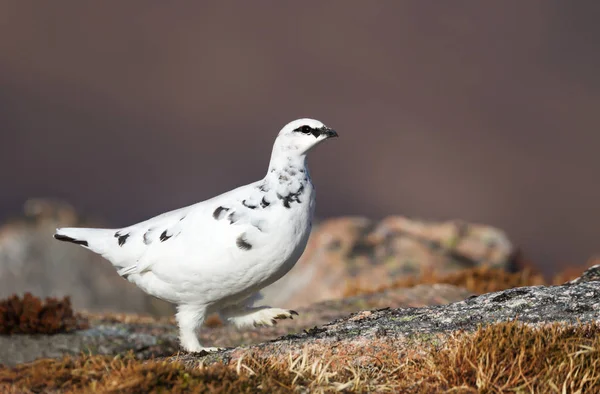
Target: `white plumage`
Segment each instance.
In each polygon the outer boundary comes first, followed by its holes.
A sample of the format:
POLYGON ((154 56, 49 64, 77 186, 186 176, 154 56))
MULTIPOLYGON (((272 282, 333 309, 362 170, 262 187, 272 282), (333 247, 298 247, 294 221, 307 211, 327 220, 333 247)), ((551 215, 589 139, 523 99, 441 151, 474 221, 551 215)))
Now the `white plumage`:
POLYGON ((288 124, 281 130, 275 141, 267 174, 263 179, 190 206, 165 213, 140 223, 120 229, 59 228, 54 236, 58 240, 76 243, 102 255, 114 265, 119 274, 149 294, 176 304, 181 345, 185 350, 195 352, 217 350, 201 346, 195 331, 203 322, 207 314, 219 312, 223 319, 240 327, 276 324, 276 319, 291 318, 295 311, 266 307, 252 307, 253 302, 259 298, 258 291, 282 277, 293 267, 305 249, 310 232, 315 200, 315 193, 306 163, 306 154, 310 149, 326 139, 338 136, 335 131, 312 119, 299 119, 288 124))

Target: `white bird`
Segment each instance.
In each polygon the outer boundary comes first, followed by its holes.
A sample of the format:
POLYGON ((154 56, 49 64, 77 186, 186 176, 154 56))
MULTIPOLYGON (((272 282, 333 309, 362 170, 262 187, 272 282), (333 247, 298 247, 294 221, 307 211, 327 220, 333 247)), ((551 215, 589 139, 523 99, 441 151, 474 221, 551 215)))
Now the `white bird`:
POLYGON ((253 303, 260 298, 259 291, 283 276, 295 265, 305 249, 311 229, 315 203, 315 191, 307 167, 306 156, 309 150, 325 140, 338 135, 334 130, 314 119, 298 119, 287 124, 279 133, 275 141, 267 173, 263 179, 190 206, 168 212, 131 226, 119 229, 58 228, 54 236, 58 240, 71 242, 87 248, 109 260, 122 276, 149 294, 177 305, 176 317, 181 345, 188 352, 215 351, 220 349, 201 346, 196 333, 208 314, 218 312, 224 320, 239 327, 268 326, 274 325, 277 319, 291 318, 297 312, 268 306, 254 307, 253 303))

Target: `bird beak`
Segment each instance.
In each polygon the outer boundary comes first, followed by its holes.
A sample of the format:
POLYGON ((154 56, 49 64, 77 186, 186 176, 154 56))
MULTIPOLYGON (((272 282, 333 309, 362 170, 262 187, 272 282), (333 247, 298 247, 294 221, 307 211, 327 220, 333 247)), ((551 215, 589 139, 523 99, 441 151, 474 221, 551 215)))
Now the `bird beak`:
POLYGON ((324 135, 327 139, 330 138, 338 137, 338 135, 336 131, 330 128, 326 128, 326 127, 322 129, 322 135, 324 135))

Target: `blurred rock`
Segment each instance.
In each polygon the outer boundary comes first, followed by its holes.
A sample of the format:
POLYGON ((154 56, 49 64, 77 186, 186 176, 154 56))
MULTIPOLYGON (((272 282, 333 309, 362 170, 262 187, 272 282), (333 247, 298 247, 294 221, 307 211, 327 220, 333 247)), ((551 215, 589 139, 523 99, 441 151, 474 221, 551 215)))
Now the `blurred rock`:
POLYGON ((376 289, 403 278, 414 277, 433 272, 442 274, 454 272, 467 268, 483 266, 510 270, 517 251, 503 232, 493 227, 456 221, 440 222, 429 222, 397 216, 391 216, 379 222, 359 217, 349 217, 327 220, 315 227, 304 255, 291 272, 277 282, 263 290, 263 304, 283 305, 294 308, 329 299, 342 298, 349 285, 363 289, 376 289))
POLYGON ((57 242, 52 238, 55 228, 61 226, 93 226, 102 224, 78 216, 73 208, 64 202, 46 199, 31 199, 26 202, 24 208, 25 218, 15 219, 0 227, 0 298, 6 298, 14 293, 19 295, 29 292, 41 298, 70 296, 74 308, 78 310, 87 310, 100 311, 105 310, 154 313, 158 315, 173 314, 172 305, 145 294, 134 285, 119 277, 110 263, 101 257, 85 249, 57 242))

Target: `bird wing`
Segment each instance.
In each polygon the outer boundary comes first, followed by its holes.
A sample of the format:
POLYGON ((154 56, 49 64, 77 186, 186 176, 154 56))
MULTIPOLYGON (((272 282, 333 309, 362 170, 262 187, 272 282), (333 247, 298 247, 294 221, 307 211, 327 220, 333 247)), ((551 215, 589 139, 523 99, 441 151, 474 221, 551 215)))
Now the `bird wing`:
POLYGON ((197 204, 161 215, 149 220, 118 231, 119 236, 115 235, 116 239, 128 235, 118 257, 111 255, 113 263, 119 268, 119 272, 122 276, 150 271, 163 276, 193 274, 201 264, 203 273, 209 272, 214 263, 216 270, 234 259, 242 252, 255 251, 265 244, 268 217, 264 209, 270 205, 268 193, 260 190, 258 183, 240 187, 229 192, 197 204))
POLYGON ((136 263, 146 252, 151 243, 167 236, 161 232, 175 227, 179 221, 195 208, 199 204, 195 204, 190 206, 165 213, 139 223, 119 229, 114 230, 112 237, 105 241, 101 250, 95 250, 112 263, 116 268, 120 268, 119 273, 123 275, 133 272, 133 267, 136 263))

